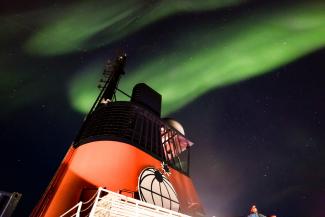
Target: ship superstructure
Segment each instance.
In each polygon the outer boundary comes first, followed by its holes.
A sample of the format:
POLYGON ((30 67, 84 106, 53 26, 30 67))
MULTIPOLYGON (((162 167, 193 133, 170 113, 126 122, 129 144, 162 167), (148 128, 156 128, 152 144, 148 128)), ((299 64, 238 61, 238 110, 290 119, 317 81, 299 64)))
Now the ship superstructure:
POLYGON ((98 97, 86 118, 75 140, 66 155, 42 198, 31 214, 32 217, 77 216, 204 216, 203 210, 195 189, 189 174, 190 148, 193 143, 186 138, 182 127, 177 121, 170 119, 161 119, 161 95, 142 82, 134 86, 130 101, 117 101, 115 96, 120 78, 124 73, 125 55, 120 55, 112 62, 108 62, 104 70, 103 86, 98 97))

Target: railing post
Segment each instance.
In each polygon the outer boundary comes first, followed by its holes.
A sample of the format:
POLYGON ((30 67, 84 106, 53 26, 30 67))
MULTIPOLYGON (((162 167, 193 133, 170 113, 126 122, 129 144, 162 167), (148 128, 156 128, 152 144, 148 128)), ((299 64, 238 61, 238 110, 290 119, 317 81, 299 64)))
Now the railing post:
POLYGON ((95 215, 95 210, 97 206, 97 204, 99 200, 100 195, 103 188, 101 187, 99 187, 98 190, 98 192, 94 203, 90 213, 89 217, 94 217, 95 215))
POLYGON ((79 201, 78 206, 76 214, 76 217, 80 217, 81 208, 82 206, 82 202, 80 202, 79 201))

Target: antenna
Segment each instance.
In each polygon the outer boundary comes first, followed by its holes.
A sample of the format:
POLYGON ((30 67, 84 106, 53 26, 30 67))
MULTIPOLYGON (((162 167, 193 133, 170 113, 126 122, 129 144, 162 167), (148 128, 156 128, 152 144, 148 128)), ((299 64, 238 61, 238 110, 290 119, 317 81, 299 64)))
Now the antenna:
POLYGON ((89 112, 85 117, 82 125, 73 143, 75 144, 75 143, 79 141, 81 133, 82 133, 84 128, 93 112, 100 107, 105 105, 110 102, 113 101, 113 98, 115 95, 116 90, 118 90, 118 84, 121 77, 121 75, 125 74, 124 69, 124 68, 126 61, 126 57, 127 57, 125 53, 122 54, 117 56, 116 59, 112 62, 111 60, 107 60, 107 62, 104 68, 103 74, 103 78, 99 80, 100 84, 97 87, 101 90, 100 93, 94 103, 89 112))

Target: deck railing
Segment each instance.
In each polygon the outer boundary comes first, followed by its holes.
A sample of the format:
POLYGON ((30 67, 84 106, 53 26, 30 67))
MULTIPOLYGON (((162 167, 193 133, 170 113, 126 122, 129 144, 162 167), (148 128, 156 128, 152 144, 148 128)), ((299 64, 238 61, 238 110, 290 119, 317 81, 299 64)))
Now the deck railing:
POLYGON ((104 189, 100 187, 92 200, 85 202, 87 203, 80 202, 59 217, 79 217, 83 216, 96 217, 121 217, 119 216, 128 217, 190 217, 190 216, 177 212, 167 209, 132 198, 104 189), (89 203, 93 206, 88 211, 89 203), (82 208, 87 207, 86 210, 82 208))

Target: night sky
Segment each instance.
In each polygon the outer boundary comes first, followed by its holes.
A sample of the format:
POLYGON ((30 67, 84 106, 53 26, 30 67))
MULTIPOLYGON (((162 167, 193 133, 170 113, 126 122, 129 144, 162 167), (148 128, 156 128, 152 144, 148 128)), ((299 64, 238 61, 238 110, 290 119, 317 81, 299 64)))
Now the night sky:
POLYGON ((278 1, 209 0, 205 1, 183 0, 147 1, 143 0, 111 1, 42 1, 36 0, 23 4, 18 1, 0 2, 0 100, 0 134, 2 139, 0 153, 0 190, 11 192, 16 191, 24 194, 14 216, 27 216, 38 201, 78 131, 84 117, 99 91, 97 87, 106 59, 114 57, 121 49, 128 54, 126 74, 122 79, 120 88, 129 94, 136 83, 145 82, 163 95, 163 115, 177 119, 183 124, 187 137, 195 143, 191 153, 191 175, 208 216, 225 217, 247 216, 251 204, 256 204, 261 213, 268 215, 275 214, 279 217, 325 217, 325 211, 325 46, 325 1, 298 1, 294 3, 278 1))

